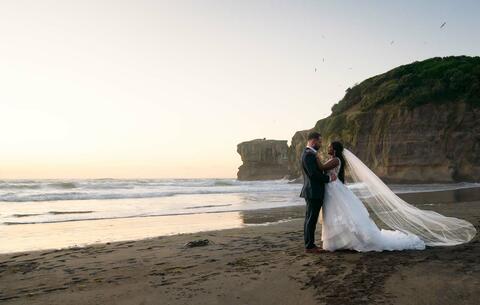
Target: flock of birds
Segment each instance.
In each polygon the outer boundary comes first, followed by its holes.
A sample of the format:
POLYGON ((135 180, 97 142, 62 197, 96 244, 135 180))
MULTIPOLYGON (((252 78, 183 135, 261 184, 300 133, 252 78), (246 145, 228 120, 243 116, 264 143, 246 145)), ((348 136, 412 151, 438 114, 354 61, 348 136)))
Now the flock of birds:
MULTIPOLYGON (((442 29, 446 26, 447 22, 443 22, 440 26, 439 28, 442 29)), ((390 45, 392 45, 396 42, 393 40, 391 40, 390 45)), ((322 58, 322 62, 324 63, 325 62, 325 58, 322 58)), ((315 67, 314 70, 314 72, 317 72, 317 67, 315 67)), ((325 37, 322 33, 321 37, 324 39, 325 39, 325 37)), ((349 67, 348 70, 352 70, 352 67, 349 67)))

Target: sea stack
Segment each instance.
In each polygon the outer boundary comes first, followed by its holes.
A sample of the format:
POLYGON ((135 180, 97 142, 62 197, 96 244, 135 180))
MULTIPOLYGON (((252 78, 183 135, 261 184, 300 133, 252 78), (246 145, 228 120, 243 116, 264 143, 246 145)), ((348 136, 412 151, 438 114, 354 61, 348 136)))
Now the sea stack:
POLYGON ((288 175, 289 171, 288 149, 287 140, 278 140, 256 139, 247 142, 243 142, 237 145, 237 151, 240 155, 243 163, 239 168, 239 170, 237 174, 238 180, 268 180, 281 179, 288 175))

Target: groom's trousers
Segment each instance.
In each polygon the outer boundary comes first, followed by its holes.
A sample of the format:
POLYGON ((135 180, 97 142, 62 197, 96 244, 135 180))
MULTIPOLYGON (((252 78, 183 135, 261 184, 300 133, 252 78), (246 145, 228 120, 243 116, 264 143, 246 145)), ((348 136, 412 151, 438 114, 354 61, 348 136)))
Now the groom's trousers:
POLYGON ((323 203, 323 199, 311 199, 305 198, 306 204, 306 212, 304 226, 304 234, 305 248, 310 249, 315 247, 315 234, 316 226, 321 208, 323 203))

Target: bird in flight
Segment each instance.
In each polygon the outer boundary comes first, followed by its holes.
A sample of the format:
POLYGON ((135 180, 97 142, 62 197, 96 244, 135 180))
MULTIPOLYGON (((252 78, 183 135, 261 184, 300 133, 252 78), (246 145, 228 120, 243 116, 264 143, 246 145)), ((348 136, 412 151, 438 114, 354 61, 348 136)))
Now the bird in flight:
POLYGON ((443 22, 440 27, 441 28, 443 28, 446 24, 446 22, 443 22))
POLYGON ((394 44, 394 40, 393 39, 390 43, 391 45, 394 44))

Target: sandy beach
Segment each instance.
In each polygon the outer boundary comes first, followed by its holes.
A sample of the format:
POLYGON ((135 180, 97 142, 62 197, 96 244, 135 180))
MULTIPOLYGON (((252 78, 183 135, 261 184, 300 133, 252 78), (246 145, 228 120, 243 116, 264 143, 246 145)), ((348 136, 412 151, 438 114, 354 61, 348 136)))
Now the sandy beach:
MULTIPOLYGON (((345 251, 315 255, 303 253, 301 207, 289 209, 290 215, 297 215, 293 220, 270 225, 256 225, 239 228, 151 238, 141 240, 99 244, 75 248, 6 254, 0 255, 0 301, 4 304, 261 304, 435 304, 477 304, 480 297, 480 242, 478 235, 471 243, 452 247, 438 247, 420 251, 361 253, 345 251), (204 246, 188 248, 185 243, 200 239, 208 239, 210 243, 204 246)), ((431 208, 446 215, 459 217, 471 221, 478 229, 480 225, 480 201, 437 204, 431 208)), ((255 217, 250 214, 251 223, 255 223, 255 217)))

